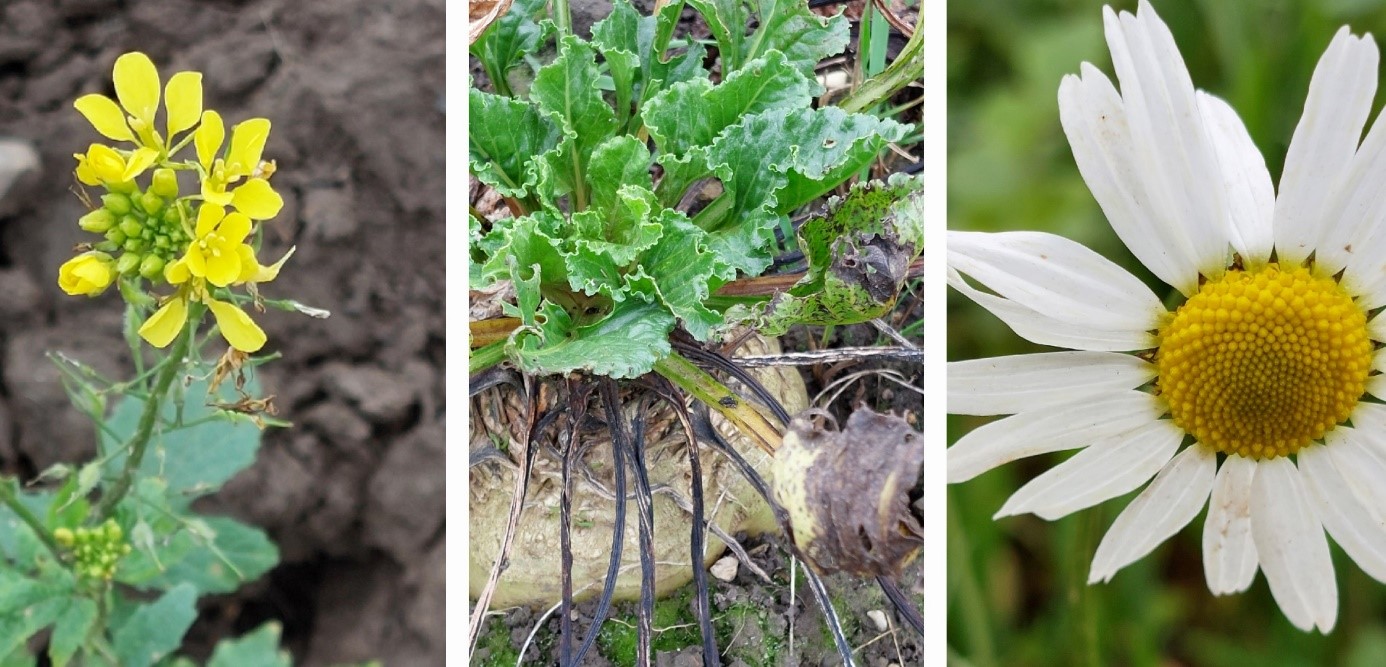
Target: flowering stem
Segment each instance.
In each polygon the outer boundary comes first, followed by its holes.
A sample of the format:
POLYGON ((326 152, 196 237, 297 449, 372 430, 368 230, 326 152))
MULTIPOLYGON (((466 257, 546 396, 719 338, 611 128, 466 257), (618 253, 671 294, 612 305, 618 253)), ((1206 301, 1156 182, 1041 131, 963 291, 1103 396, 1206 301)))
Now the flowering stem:
POLYGON ((102 497, 94 513, 95 519, 98 523, 108 518, 130 489, 135 474, 140 468, 165 397, 174 380, 178 375, 190 344, 196 333, 196 324, 201 318, 201 306, 194 305, 190 314, 187 334, 177 337, 173 348, 163 362, 153 388, 147 397, 135 432, 121 448, 129 453, 120 476, 102 497))
POLYGON ((24 523, 28 526, 59 562, 63 560, 58 546, 51 534, 42 523, 19 499, 15 492, 18 485, 16 480, 3 478, 0 482, 0 501, 24 523))

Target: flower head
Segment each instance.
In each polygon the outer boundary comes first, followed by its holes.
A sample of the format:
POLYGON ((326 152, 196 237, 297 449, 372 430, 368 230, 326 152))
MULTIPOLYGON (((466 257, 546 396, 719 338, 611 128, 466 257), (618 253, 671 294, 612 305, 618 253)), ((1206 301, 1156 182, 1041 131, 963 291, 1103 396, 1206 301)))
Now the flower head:
POLYGON ((1016 491, 996 516, 1030 512, 1051 520, 1148 485, 1119 516, 1097 549, 1088 580, 1104 582, 1172 536, 1208 506, 1203 535, 1204 570, 1210 591, 1223 595, 1247 589, 1261 570, 1283 613, 1298 627, 1329 632, 1336 622, 1337 594, 1325 529, 1369 575, 1386 582, 1386 406, 1365 398, 1386 398, 1385 320, 1375 312, 1386 303, 1386 226, 1380 218, 1380 187, 1386 166, 1386 124, 1378 122, 1359 145, 1375 90, 1379 54, 1373 40, 1341 29, 1316 68, 1301 121, 1290 144, 1278 191, 1243 123, 1227 103, 1194 87, 1169 30, 1145 0, 1135 15, 1104 10, 1106 33, 1121 92, 1096 68, 1086 63, 1059 86, 1060 115, 1078 167, 1118 236, 1141 262, 1183 297, 1171 312, 1144 282, 1076 242, 1045 233, 949 233, 949 283, 1032 342, 1074 350, 957 362, 949 367, 949 410, 958 414, 1011 415, 964 435, 949 451, 948 480, 959 483, 1018 458, 1071 449, 1083 451, 1016 491))
POLYGON ((219 115, 208 110, 193 137, 199 162, 206 175, 202 182, 202 196, 205 201, 221 206, 232 206, 253 220, 264 220, 276 216, 282 207, 282 197, 274 191, 267 178, 260 174, 262 153, 270 130, 270 122, 262 117, 244 121, 233 128, 231 141, 224 157, 217 157, 225 138, 224 125, 219 115), (244 177, 247 181, 238 187, 230 187, 244 177))
POLYGON ((67 294, 75 296, 79 295, 96 296, 105 291, 116 278, 115 260, 109 255, 103 252, 89 251, 71 258, 59 268, 59 285, 67 294))

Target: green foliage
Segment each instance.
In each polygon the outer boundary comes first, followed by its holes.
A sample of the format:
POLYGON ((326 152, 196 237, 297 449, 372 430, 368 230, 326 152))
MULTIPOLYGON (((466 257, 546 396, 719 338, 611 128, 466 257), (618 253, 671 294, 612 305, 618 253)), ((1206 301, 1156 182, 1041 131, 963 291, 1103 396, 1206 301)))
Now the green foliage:
POLYGON ((650 17, 619 0, 608 17, 593 26, 591 42, 570 34, 556 37, 552 57, 536 69, 526 94, 510 95, 510 80, 498 81, 495 73, 545 56, 548 41, 535 17, 539 5, 515 3, 521 17, 502 19, 474 49, 496 85, 496 93, 468 90, 472 118, 469 151, 471 173, 500 192, 521 216, 486 222, 470 218, 472 288, 508 279, 515 286, 517 304, 505 308, 522 323, 505 343, 505 356, 527 373, 554 374, 580 370, 618 378, 642 375, 670 351, 668 335, 677 324, 702 341, 726 324, 727 306, 713 295, 728 281, 760 275, 773 261, 776 229, 787 227, 788 215, 856 175, 891 142, 906 138, 912 128, 873 116, 811 106, 820 88, 812 69, 823 58, 843 51, 848 41, 848 20, 815 16, 803 0, 693 0, 718 41, 722 75, 714 78, 703 66, 705 48, 698 44, 669 46, 682 3, 672 3, 650 17), (720 181, 722 192, 703 202, 701 182, 720 181), (524 42, 524 59, 508 46, 524 42))
POLYGON ((279 648, 280 637, 282 628, 277 623, 267 622, 254 631, 238 639, 224 640, 216 646, 206 667, 236 667, 252 665, 259 667, 289 667, 293 664, 290 656, 279 648))
MULTIPOLYGON (((214 491, 254 461, 262 431, 246 417, 217 406, 236 402, 237 392, 228 385, 209 395, 206 381, 191 381, 157 413, 145 457, 126 496, 111 518, 96 522, 88 496, 99 488, 104 492, 123 474, 128 444, 137 432, 145 401, 133 394, 120 399, 98 428, 100 460, 78 468, 63 466, 49 472, 50 477, 66 478, 54 491, 22 492, 12 480, 0 480, 15 502, 0 506, 0 655, 27 656, 26 643, 48 629, 47 655, 54 665, 83 664, 150 665, 165 659, 181 645, 184 634, 196 618, 196 599, 202 595, 228 593, 263 574, 278 562, 278 551, 262 531, 228 518, 200 516, 189 508, 193 500, 214 491), (104 552, 115 558, 84 565, 84 559, 101 558, 104 552), (131 588, 158 593, 129 595, 131 588)), ((267 631, 226 650, 248 655, 270 635, 267 631)), ((203 375, 211 368, 189 366, 189 376, 203 375)), ((252 378, 244 389, 258 390, 252 378)))

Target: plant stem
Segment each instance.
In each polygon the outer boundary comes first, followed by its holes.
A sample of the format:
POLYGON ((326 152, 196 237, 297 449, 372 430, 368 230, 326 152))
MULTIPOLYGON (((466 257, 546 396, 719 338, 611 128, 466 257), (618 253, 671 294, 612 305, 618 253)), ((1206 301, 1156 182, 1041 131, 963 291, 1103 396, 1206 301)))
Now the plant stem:
POLYGON ((720 413, 739 430, 756 441, 758 445, 772 455, 781 443, 782 435, 762 414, 711 375, 676 353, 668 355, 655 363, 654 370, 661 375, 720 413))
POLYGON ((129 452, 125 465, 120 475, 108 491, 104 492, 94 512, 95 520, 99 523, 109 517, 117 505, 129 491, 136 473, 140 468, 167 392, 180 371, 191 341, 196 335, 196 324, 201 318, 201 307, 195 306, 189 316, 187 332, 177 337, 169 356, 164 359, 152 390, 146 399, 136 431, 122 448, 129 452))
POLYGON ((560 36, 572 34, 571 14, 569 8, 569 0, 552 0, 552 5, 551 14, 560 33, 560 36))
POLYGON ((9 479, 0 479, 0 501, 24 523, 29 527, 60 563, 63 559, 59 547, 50 533, 42 523, 19 499, 15 492, 18 485, 17 480, 9 479))
POLYGON ((505 339, 493 343, 472 351, 469 360, 469 374, 473 375, 499 363, 504 359, 504 349, 505 339))
POLYGON ((844 97, 838 105, 842 109, 851 113, 858 113, 875 106, 888 99, 896 92, 905 86, 921 79, 924 70, 923 47, 923 30, 918 28, 898 56, 882 73, 863 82, 861 86, 844 97))

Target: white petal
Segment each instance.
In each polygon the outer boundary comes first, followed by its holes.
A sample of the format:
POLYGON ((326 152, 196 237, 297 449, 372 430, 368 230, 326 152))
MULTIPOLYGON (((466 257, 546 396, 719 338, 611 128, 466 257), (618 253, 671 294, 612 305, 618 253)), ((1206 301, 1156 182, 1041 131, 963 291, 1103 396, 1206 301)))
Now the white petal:
POLYGON ((948 482, 953 483, 966 481, 982 473, 1009 462, 1034 455, 1083 447, 1103 438, 1128 432, 1160 417, 1164 409, 1157 398, 1144 392, 1126 391, 1043 410, 1025 412, 983 425, 964 436, 948 450, 948 482))
MULTIPOLYGON (((1138 16, 1104 9, 1105 32, 1120 86, 1132 148, 1149 198, 1146 204, 1155 223, 1176 236, 1188 258, 1203 276, 1218 277, 1226 268, 1231 233, 1222 199, 1221 178, 1211 141, 1204 127, 1189 74, 1170 32, 1147 2, 1141 1, 1138 16)), ((1187 295, 1196 287, 1185 279, 1176 285, 1187 295)))
POLYGON ((1324 532, 1312 505, 1312 500, 1303 487, 1298 469, 1285 457, 1259 461, 1252 487, 1252 532, 1259 560, 1275 600, 1291 623, 1306 632, 1316 628, 1325 633, 1331 631, 1336 621, 1337 595, 1333 566, 1324 532))
POLYGON ((1132 431, 1098 441, 1025 485, 1010 497, 994 518, 1031 512, 1049 521, 1129 492, 1143 484, 1159 471, 1174 455, 1185 434, 1169 420, 1158 419, 1132 431))
POLYGON ((1386 400, 1386 375, 1371 375, 1367 380, 1365 390, 1371 395, 1380 399, 1386 400))
POLYGON ((1151 196, 1143 179, 1144 160, 1136 154, 1121 98, 1105 75, 1088 63, 1082 63, 1082 76, 1068 75, 1062 80, 1059 91, 1060 118, 1080 172, 1116 233, 1135 256, 1161 280, 1188 295, 1196 289, 1198 270, 1196 258, 1180 227, 1166 225, 1152 208, 1151 196))
POLYGON ((1362 294, 1371 283, 1386 273, 1386 230, 1382 224, 1386 211, 1386 190, 1379 186, 1386 178, 1386 123, 1375 123, 1353 157, 1336 196, 1332 201, 1336 208, 1324 212, 1325 231, 1316 248, 1316 264, 1330 275, 1346 268, 1342 281, 1349 294, 1362 294))
POLYGON ((1143 330, 1098 330, 1079 322, 1062 321, 1013 301, 978 290, 968 285, 957 271, 949 267, 947 272, 949 284, 1005 322, 1013 331, 1025 339, 1039 344, 1083 350, 1110 351, 1128 351, 1155 348, 1156 338, 1151 332, 1143 330))
POLYGON ((1061 236, 1038 232, 1011 232, 991 233, 954 231, 948 233, 947 246, 948 266, 975 280, 1001 296, 1062 321, 1087 325, 1102 330, 1153 330, 1159 326, 1159 315, 1165 311, 1160 300, 1141 280, 1089 248, 1061 236))
POLYGON ((1272 224, 1275 200, 1274 187, 1263 156, 1252 140, 1243 122, 1232 108, 1223 100, 1200 90, 1198 96, 1199 109, 1213 147, 1221 177, 1232 245, 1246 262, 1253 266, 1268 260, 1273 246, 1272 224))
POLYGON ((947 365, 948 409, 949 414, 980 415, 999 415, 1046 408, 1072 402, 1078 397, 1103 395, 1139 387, 1156 377, 1155 366, 1133 355, 1115 352, 1069 352, 1036 353, 952 362, 947 365))
POLYGON ((1208 514, 1203 531, 1203 561, 1206 580, 1210 591, 1217 596, 1243 591, 1251 585, 1258 568, 1257 555, 1251 533, 1250 512, 1251 489, 1256 467, 1255 461, 1236 455, 1228 455, 1218 471, 1211 494, 1208 514))
POLYGON ((1089 583, 1109 581, 1118 570, 1143 557, 1186 525, 1199 513, 1208 499, 1215 475, 1216 457, 1213 451, 1200 445, 1194 445, 1186 448, 1166 464, 1151 483, 1122 512, 1105 535, 1096 552, 1088 579, 1089 583))
POLYGON ((1380 581, 1386 581, 1386 527, 1382 522, 1380 508, 1368 508, 1353 491, 1323 450, 1334 445, 1330 442, 1327 447, 1318 445, 1301 450, 1297 456, 1298 467, 1304 477, 1307 489, 1316 502, 1317 512, 1329 534, 1365 572, 1380 581))
POLYGON ((1326 435, 1325 442, 1329 444, 1326 455, 1332 462, 1353 493, 1369 507, 1386 509, 1386 473, 1386 434, 1361 428, 1340 427, 1326 435))
POLYGON ((1378 51, 1370 36, 1360 38, 1352 36, 1348 27, 1342 27, 1317 65, 1312 78, 1304 110, 1288 149, 1280 182, 1274 217, 1274 230, 1277 253, 1281 261, 1300 262, 1318 247, 1341 207, 1335 200, 1342 196, 1341 187, 1359 143, 1376 88, 1378 51))

